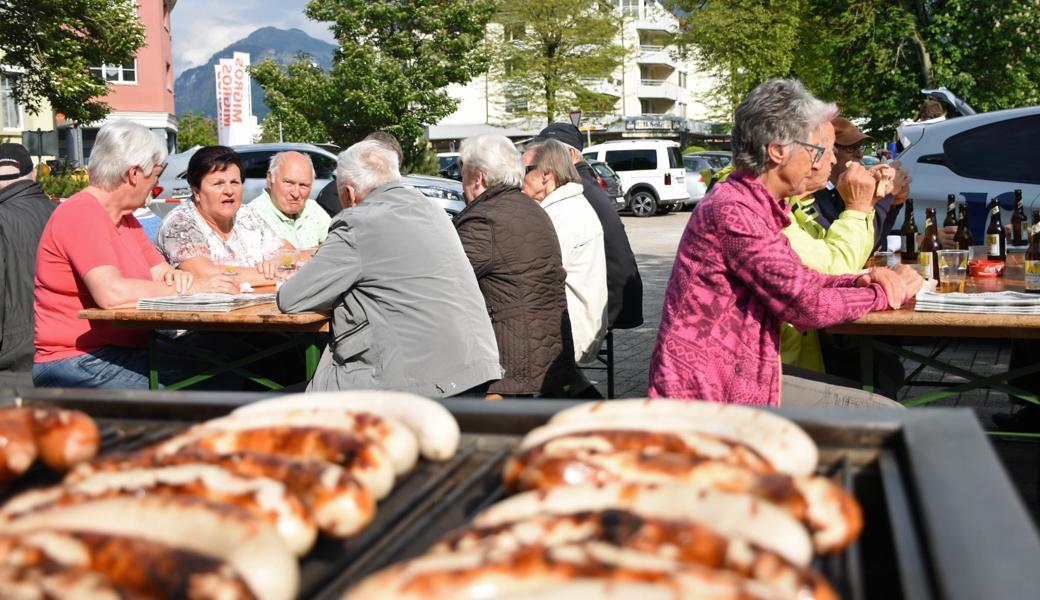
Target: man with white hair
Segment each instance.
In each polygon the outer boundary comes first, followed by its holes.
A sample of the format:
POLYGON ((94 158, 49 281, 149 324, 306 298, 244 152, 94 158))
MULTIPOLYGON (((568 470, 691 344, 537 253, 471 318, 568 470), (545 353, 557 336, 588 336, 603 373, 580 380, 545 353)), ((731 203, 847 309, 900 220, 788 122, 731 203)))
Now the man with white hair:
POLYGON ((340 153, 336 176, 342 210, 333 220, 327 238, 312 259, 278 290, 277 303, 283 312, 333 311, 331 338, 307 390, 382 389, 406 391, 429 397, 485 393, 491 382, 503 376, 494 333, 476 278, 457 235, 445 213, 417 191, 402 185, 397 154, 379 141, 361 141, 340 153))
POLYGON ((561 397, 567 393, 566 386, 573 385, 579 372, 574 361, 570 327, 566 315, 565 272, 562 263, 559 241, 549 215, 521 191, 525 168, 511 140, 501 135, 483 135, 464 140, 461 148, 462 180, 467 207, 454 218, 454 224, 476 276, 496 335, 504 376, 490 387, 489 393, 500 395, 561 397))
POLYGON ((0 291, 0 357, 0 389, 13 387, 17 384, 30 385, 33 351, 33 283, 35 275, 36 250, 45 225, 56 207, 37 181, 31 156, 22 145, 13 143, 0 144, 0 291))
POLYGON ((272 227, 281 238, 297 249, 316 248, 326 237, 331 218, 317 203, 308 199, 312 188, 315 172, 310 157, 304 153, 293 151, 286 151, 274 155, 270 160, 266 181, 265 191, 255 198, 243 209, 253 212, 272 227))

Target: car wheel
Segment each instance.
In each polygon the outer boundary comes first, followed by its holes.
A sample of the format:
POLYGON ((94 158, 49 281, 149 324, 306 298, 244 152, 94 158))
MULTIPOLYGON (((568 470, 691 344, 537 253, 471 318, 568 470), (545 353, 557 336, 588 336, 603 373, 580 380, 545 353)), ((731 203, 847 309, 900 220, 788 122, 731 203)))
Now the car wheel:
POLYGON ((630 201, 630 207, 633 213, 638 217, 648 217, 652 216, 658 212, 657 201, 653 194, 645 190, 641 190, 633 194, 630 201))

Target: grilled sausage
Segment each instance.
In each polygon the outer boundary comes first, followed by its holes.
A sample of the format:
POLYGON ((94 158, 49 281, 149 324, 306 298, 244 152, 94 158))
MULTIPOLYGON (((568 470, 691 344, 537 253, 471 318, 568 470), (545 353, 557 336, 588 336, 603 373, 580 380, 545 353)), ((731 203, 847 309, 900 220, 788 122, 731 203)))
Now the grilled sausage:
POLYGON ((666 552, 669 557, 681 562, 734 572, 784 591, 787 595, 805 600, 837 600, 837 594, 822 577, 811 571, 792 565, 779 556, 738 539, 732 539, 715 532, 708 524, 642 518, 627 511, 606 510, 566 515, 540 515, 495 527, 464 530, 451 535, 431 549, 430 553, 447 553, 480 551, 491 554, 518 547, 571 545, 595 541, 650 554, 666 552))
POLYGON ((41 460, 50 468, 63 471, 79 463, 92 459, 98 451, 100 436, 97 425, 91 417, 79 411, 47 407, 23 409, 31 422, 35 441, 41 460))
POLYGON ((219 466, 239 475, 250 477, 266 477, 280 482, 303 503, 322 532, 335 537, 345 537, 354 535, 370 523, 375 513, 375 498, 368 488, 338 465, 322 461, 299 459, 270 454, 247 452, 220 454, 208 452, 185 452, 172 455, 159 455, 146 453, 114 454, 76 468, 66 477, 66 482, 78 481, 95 473, 137 468, 151 468, 182 464, 209 464, 219 466))
POLYGON ((796 520, 780 508, 747 494, 736 494, 699 489, 681 484, 644 485, 615 483, 600 485, 581 485, 555 488, 550 490, 525 492, 508 498, 490 507, 473 520, 474 527, 493 527, 539 515, 575 514, 588 511, 623 510, 643 518, 706 524, 723 536, 741 540, 779 555, 792 564, 801 568, 807 567, 812 555, 812 546, 805 528, 796 520))
POLYGON ((317 530, 313 520, 300 501, 286 490, 282 483, 265 477, 244 477, 216 465, 196 464, 185 464, 153 468, 141 468, 99 473, 57 486, 27 491, 11 499, 0 510, 0 519, 15 520, 29 513, 108 497, 150 495, 187 495, 234 505, 245 509, 270 523, 282 537, 289 548, 298 555, 306 553, 313 545, 317 536, 317 530))
POLYGON ((642 553, 599 542, 551 547, 530 546, 494 553, 480 551, 425 555, 390 567, 366 579, 344 596, 348 600, 366 600, 383 599, 407 600, 461 598, 499 599, 561 597, 558 589, 608 589, 620 584, 627 598, 632 598, 628 585, 632 583, 650 584, 638 589, 652 592, 649 597, 698 600, 796 599, 768 585, 742 577, 736 573, 683 563, 657 554, 642 553), (589 586, 596 581, 611 584, 610 586, 589 586))
POLYGON ((294 458, 325 461, 342 466, 368 488, 377 499, 385 497, 392 488, 395 479, 394 468, 382 445, 377 442, 343 430, 316 427, 268 426, 249 429, 194 429, 191 436, 174 438, 155 447, 154 451, 161 455, 176 453, 204 451, 221 454, 244 452, 266 453, 294 458))
POLYGON ((400 475, 409 472, 416 463, 418 456, 418 447, 415 435, 407 428, 395 420, 364 413, 350 414, 342 411, 323 409, 313 409, 233 415, 205 422, 193 427, 162 445, 168 450, 176 450, 179 446, 189 444, 195 439, 209 437, 218 432, 239 432, 274 427, 312 427, 345 432, 380 444, 391 459, 395 474, 400 475))
POLYGON ((97 500, 30 513, 16 520, 0 524, 0 535, 18 535, 40 530, 70 530, 139 538, 194 552, 226 562, 246 582, 251 592, 261 600, 289 600, 296 597, 299 575, 295 559, 282 540, 266 522, 245 510, 234 506, 185 496, 142 496, 133 498, 120 497, 97 500))
POLYGON ((37 457, 37 448, 33 438, 32 430, 21 411, 14 409, 0 410, 0 483, 6 483, 16 478, 28 470, 37 457))
POLYGON ((601 428, 608 423, 619 424, 640 421, 660 426, 648 430, 696 431, 710 434, 749 446, 766 459, 780 472, 795 475, 810 475, 815 471, 818 461, 818 451, 812 439, 795 423, 774 413, 738 405, 661 399, 633 399, 583 404, 558 412, 544 428, 531 432, 524 441, 523 448, 541 443, 546 439, 577 430, 601 428))
POLYGON ((0 565, 0 598, 7 600, 126 600, 140 598, 110 581, 102 575, 82 568, 69 568, 53 564, 20 567, 0 565))
POLYGON ((647 484, 682 483, 701 489, 750 494, 779 506, 806 525, 812 533, 815 549, 820 552, 838 552, 859 536, 863 522, 862 511, 852 495, 828 479, 821 477, 794 477, 778 474, 764 475, 740 466, 673 453, 650 454, 637 451, 619 451, 607 453, 592 453, 576 451, 569 456, 561 453, 536 459, 515 478, 514 487, 525 490, 536 489, 547 490, 557 486, 590 483, 622 482, 647 484))
POLYGON ((362 391, 312 392, 283 396, 246 405, 235 410, 233 414, 247 414, 261 412, 280 412, 292 409, 334 409, 352 412, 365 412, 400 421, 410 429, 418 439, 420 450, 425 458, 436 461, 446 460, 455 455, 460 441, 459 425, 449 411, 441 404, 433 400, 402 392, 382 391, 362 391))
POLYGON ((0 565, 10 568, 58 569, 73 573, 88 571, 102 577, 107 582, 131 595, 154 599, 227 600, 245 600, 255 598, 243 580, 226 563, 198 553, 132 537, 85 532, 39 530, 16 536, 0 537, 0 565))

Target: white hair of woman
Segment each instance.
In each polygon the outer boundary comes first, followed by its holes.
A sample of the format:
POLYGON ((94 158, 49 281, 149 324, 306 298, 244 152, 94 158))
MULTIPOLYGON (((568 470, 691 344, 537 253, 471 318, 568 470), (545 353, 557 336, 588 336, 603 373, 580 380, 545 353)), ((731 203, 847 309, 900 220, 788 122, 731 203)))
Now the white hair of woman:
POLYGON ((116 189, 121 183, 129 170, 139 166, 146 175, 150 175, 156 166, 163 164, 167 157, 167 150, 162 141, 147 127, 125 120, 117 120, 102 126, 99 131, 89 157, 88 171, 91 184, 108 191, 116 189))
POLYGON ((772 79, 757 86, 737 108, 730 140, 735 168, 748 170, 758 177, 769 167, 768 145, 772 144, 789 145, 798 142, 807 142, 812 131, 837 115, 838 110, 835 104, 822 101, 813 96, 800 81, 793 79, 772 79))
POLYGON ((504 136, 495 134, 484 134, 465 139, 462 144, 459 155, 463 171, 471 174, 480 173, 484 175, 485 187, 490 187, 498 185, 522 188, 524 175, 524 165, 520 154, 510 140, 504 136))
POLYGON ((335 174, 340 188, 349 184, 359 198, 363 198, 379 186, 402 181, 397 154, 382 142, 367 140, 354 144, 339 154, 335 174))

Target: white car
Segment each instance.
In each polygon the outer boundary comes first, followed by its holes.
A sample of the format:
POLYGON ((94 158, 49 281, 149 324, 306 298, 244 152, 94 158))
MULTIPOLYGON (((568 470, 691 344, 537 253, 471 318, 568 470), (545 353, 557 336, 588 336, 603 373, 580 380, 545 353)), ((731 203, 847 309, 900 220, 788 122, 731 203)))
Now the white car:
POLYGON ((1002 217, 1004 224, 1010 221, 1014 189, 1021 189, 1027 216, 1034 209, 1040 209, 1040 162, 1036 154, 1036 145, 1040 135, 1040 105, 958 117, 942 121, 908 124, 898 128, 899 139, 904 148, 898 159, 912 177, 910 195, 914 200, 916 221, 921 228, 926 208, 936 208, 940 220, 945 217, 947 195, 956 194, 958 202, 967 201, 970 225, 975 239, 980 239, 988 221, 986 207, 989 200, 995 196, 1004 210, 1002 217))
POLYGON ((582 153, 587 161, 597 160, 607 163, 618 175, 627 198, 628 206, 636 216, 646 217, 680 208, 691 201, 686 186, 686 173, 678 143, 673 141, 649 139, 625 139, 606 142, 588 147, 582 153))

